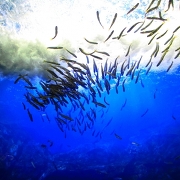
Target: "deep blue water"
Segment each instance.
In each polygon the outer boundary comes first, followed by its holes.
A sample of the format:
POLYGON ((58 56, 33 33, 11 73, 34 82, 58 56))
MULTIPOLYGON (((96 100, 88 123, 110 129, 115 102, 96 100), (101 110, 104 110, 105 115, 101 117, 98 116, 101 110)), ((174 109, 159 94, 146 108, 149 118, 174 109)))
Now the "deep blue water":
MULTIPOLYGON (((7 67, 0 63, 0 74, 2 78, 0 81, 0 180, 70 180, 146 180, 180 180, 180 174, 180 89, 179 82, 180 72, 178 67, 171 71, 150 71, 146 76, 147 68, 142 67, 141 73, 135 65, 135 75, 132 81, 132 72, 128 75, 121 77, 118 87, 118 93, 115 87, 118 78, 113 79, 112 72, 106 75, 106 79, 110 84, 109 94, 105 87, 105 82, 102 78, 100 67, 98 67, 99 79, 103 87, 100 95, 97 90, 98 86, 97 82, 93 85, 82 66, 77 66, 82 70, 78 77, 71 72, 68 77, 71 75, 80 81, 75 83, 69 82, 73 80, 68 78, 68 82, 61 81, 62 88, 58 87, 50 88, 51 85, 56 85, 58 81, 52 82, 47 82, 49 79, 33 77, 30 71, 30 76, 25 77, 38 89, 34 90, 26 88, 29 84, 21 78, 15 85, 15 81, 19 76, 15 68, 17 64, 12 59, 13 65, 7 63, 7 67), (86 88, 79 89, 71 87, 74 85, 80 86, 82 82, 86 82, 86 88), (47 92, 42 89, 42 81, 46 84, 47 92), (126 78, 125 85, 125 90, 123 90, 123 82, 126 78), (136 84, 138 72, 140 72, 140 76, 136 84), (80 94, 85 92, 85 98, 80 94), (94 88, 94 94, 90 88, 94 88), (83 76, 86 80, 82 80, 83 76)), ((10 7, 7 2, 7 5, 1 6, 1 14, 6 17, 4 12, 11 12, 16 6, 10 7)), ((12 61, 7 58, 12 56, 11 51, 5 50, 2 42, 0 45, 0 54, 7 54, 10 56, 5 56, 10 63, 12 61)), ((38 51, 41 56, 36 65, 43 59, 43 49, 39 43, 31 46, 36 49, 39 45, 38 51)), ((27 67, 24 71, 35 68, 33 62, 24 67, 25 62, 18 59, 22 64, 22 68, 27 67)), ((15 22, 15 29, 17 33, 21 31, 21 23, 15 22)), ((122 62, 118 62, 117 77, 121 72, 122 62)), ((135 63, 136 62, 132 62, 123 70, 127 72, 135 63)), ((12 42, 13 46, 8 48, 14 53, 16 46, 12 42)), ((7 26, 6 20, 0 24, 6 27, 7 26)), ((142 15, 145 13, 138 10, 137 12, 142 15)), ((5 60, 0 56, 0 61, 5 60)), ((92 70, 92 74, 98 74, 92 70)), ((44 71, 38 74, 44 75, 44 71)), ((92 58, 90 64, 93 64, 92 58)), ((92 75, 95 81, 96 78, 92 75)))
MULTIPOLYGON (((97 107, 90 101, 90 106, 95 110, 97 118, 93 120, 95 125, 80 134, 77 123, 74 125, 75 131, 68 127, 64 127, 64 133, 59 129, 55 120, 56 114, 53 106, 49 105, 44 111, 39 111, 29 104, 27 102, 24 96, 26 92, 23 80, 14 85, 15 77, 11 79, 5 79, 0 82, 1 92, 0 97, 1 101, 0 108, 0 139, 1 143, 0 150, 0 169, 1 179, 103 179, 126 179, 130 180, 153 179, 180 179, 180 145, 180 121, 179 109, 180 105, 179 86, 179 69, 173 74, 169 74, 165 72, 157 73, 152 72, 147 75, 140 75, 144 85, 143 88, 140 81, 136 84, 133 80, 125 84, 126 91, 122 92, 122 86, 117 87, 120 92, 116 93, 115 88, 111 88, 109 96, 105 91, 102 95, 106 97, 106 101, 110 104, 107 108, 97 107), (33 122, 30 121, 27 111, 23 109, 22 101, 29 108, 33 116, 33 122), (127 101, 124 107, 121 106, 127 101), (46 113, 49 119, 44 115, 46 113), (110 120, 110 124, 107 125, 110 120)), ((75 119, 78 115, 80 108, 74 110, 70 105, 67 107, 63 107, 63 112, 75 119)), ((83 112, 84 121, 88 120, 87 115, 83 112)), ((105 104, 102 97, 96 99, 105 104)), ((89 105, 83 105, 88 109, 89 105)), ((81 130, 85 128, 80 126, 81 130)))

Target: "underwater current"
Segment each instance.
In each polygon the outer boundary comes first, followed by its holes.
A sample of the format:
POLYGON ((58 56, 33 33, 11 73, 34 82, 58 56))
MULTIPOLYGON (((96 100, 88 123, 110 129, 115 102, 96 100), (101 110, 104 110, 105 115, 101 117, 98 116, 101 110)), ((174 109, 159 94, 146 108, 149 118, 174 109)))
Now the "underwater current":
POLYGON ((180 76, 180 25, 179 21, 180 11, 180 1, 176 0, 115 0, 97 0, 96 2, 79 0, 1 0, 0 5, 0 180, 180 180, 180 88, 179 84, 180 76))

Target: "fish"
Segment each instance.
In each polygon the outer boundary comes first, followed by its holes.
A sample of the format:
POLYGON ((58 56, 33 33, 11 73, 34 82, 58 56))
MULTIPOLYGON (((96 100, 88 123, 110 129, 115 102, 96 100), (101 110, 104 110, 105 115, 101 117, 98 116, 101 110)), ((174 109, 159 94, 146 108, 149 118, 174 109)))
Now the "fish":
POLYGON ((99 44, 97 42, 93 42, 88 40, 85 38, 84 38, 88 43, 93 44, 99 44))
POLYGON ((111 37, 114 32, 114 29, 105 40, 104 43, 111 37))
POLYGON ((168 6, 167 10, 165 10, 166 13, 169 9, 171 5, 174 9, 174 5, 173 0, 169 0, 168 6))
POLYGON ((89 57, 86 55, 87 64, 89 64, 89 57))
POLYGON ((144 89, 144 85, 142 79, 141 80, 141 85, 144 89))
POLYGON ((66 49, 66 51, 70 53, 70 54, 76 58, 78 57, 73 53, 66 49))
POLYGON ((108 105, 110 105, 106 100, 104 96, 104 102, 108 105))
POLYGON ((122 35, 126 28, 126 26, 121 32, 118 37, 118 41, 120 39, 122 35))
POLYGON ((97 14, 97 18, 99 23, 102 27, 104 29, 103 25, 101 24, 99 15, 99 11, 97 11, 96 14, 97 14))
POLYGON ((55 65, 60 65, 60 64, 52 61, 48 61, 44 60, 43 62, 44 62, 55 65))
POLYGON ((140 68, 139 67, 139 65, 143 56, 141 56, 141 57, 137 64, 136 69, 140 68))
POLYGON ((92 54, 89 56, 91 56, 97 59, 102 60, 102 58, 98 56, 92 54))
POLYGON ((147 37, 149 37, 156 33, 164 24, 164 21, 162 24, 155 29, 151 31, 147 37))
POLYGON ((24 103, 22 101, 22 104, 25 111, 26 109, 26 107, 24 103))
POLYGON ((41 144, 42 149, 43 148, 44 148, 48 147, 44 144, 41 144))
POLYGON ((153 63, 151 61, 151 63, 147 71, 146 70, 146 74, 147 76, 151 68, 153 63))
MULTIPOLYGON (((160 43, 156 42, 156 46, 155 49, 152 54, 150 60, 150 62, 154 54, 154 57, 156 57, 158 52, 159 52, 159 44, 160 43)), ((146 68, 148 65, 147 63, 146 68)))
POLYGON ((37 89, 37 87, 31 86, 24 86, 25 88, 30 89, 37 89))
POLYGON ((153 20, 151 20, 145 27, 140 30, 143 31, 144 30, 152 24, 153 20))
POLYGON ((179 52, 177 54, 174 58, 174 59, 178 58, 180 54, 180 49, 179 52))
POLYGON ((176 118, 173 114, 172 117, 175 121, 176 119, 176 118))
POLYGON ((155 0, 152 0, 148 7, 146 11, 151 7, 155 0))
POLYGON ((148 44, 149 45, 157 35, 156 33, 151 39, 148 44))
POLYGON ((157 88, 154 93, 154 100, 156 97, 157 88))
POLYGON ((173 64, 173 60, 167 70, 168 73, 171 68, 173 64))
POLYGON ((59 77, 54 73, 54 71, 47 69, 45 70, 47 71, 53 76, 57 78, 59 77))
POLYGON ((29 76, 27 74, 23 75, 19 74, 19 77, 15 80, 14 84, 15 84, 21 79, 22 79, 28 84, 30 84, 28 85, 32 87, 33 86, 31 82, 30 83, 29 79, 28 79, 24 76, 29 76))
POLYGON ((115 133, 114 134, 117 139, 122 140, 122 138, 118 135, 115 133))
POLYGON ((87 53, 81 48, 78 49, 84 54, 87 55, 91 55, 96 51, 90 52, 92 53, 87 53))
POLYGON ((103 104, 96 101, 93 101, 94 104, 100 106, 104 108, 105 108, 107 107, 103 104))
POLYGON ((125 74, 124 73, 124 65, 127 60, 128 59, 125 59, 121 66, 121 75, 125 74))
POLYGON ((136 23, 132 26, 131 26, 127 32, 128 33, 137 25, 140 23, 144 23, 142 22, 138 22, 136 23))
POLYGON ((48 145, 51 147, 53 146, 53 141, 49 140, 47 141, 51 144, 48 145))
POLYGON ((106 52, 104 52, 98 51, 96 50, 95 52, 103 54, 107 56, 111 56, 106 52))
POLYGON ((55 34, 53 38, 51 38, 51 40, 55 39, 58 33, 58 26, 55 26, 55 34))
POLYGON ((33 118, 31 113, 30 113, 29 109, 27 109, 28 115, 30 119, 31 122, 33 122, 33 118))
POLYGON ((139 28, 133 32, 135 33, 140 29, 141 29, 145 22, 145 20, 144 20, 141 25, 140 27, 139 25, 139 28))
POLYGON ((127 15, 131 13, 133 11, 138 7, 139 3, 137 3, 134 7, 127 12, 127 15))
POLYGON ((125 57, 129 55, 127 54, 129 54, 131 45, 129 45, 127 52, 125 56, 125 57))
POLYGON ((110 30, 114 23, 117 17, 117 13, 115 13, 113 20, 109 28, 109 30, 110 30))
POLYGON ((172 36, 163 44, 166 45, 174 36, 174 34, 172 34, 172 36))
POLYGON ((113 118, 113 116, 108 122, 104 128, 103 127, 103 131, 107 126, 110 126, 108 125, 112 122, 113 118))
POLYGON ((167 29, 163 34, 157 37, 156 39, 159 39, 165 35, 168 31, 167 29))
POLYGON ((164 58, 168 51, 165 51, 161 57, 161 58, 157 64, 156 66, 158 67, 162 62, 164 58))
POLYGON ((70 117, 61 113, 59 113, 60 116, 70 121, 72 121, 74 120, 70 117))
POLYGON ((180 26, 179 26, 172 32, 175 33, 180 27, 180 26))
POLYGON ((148 108, 141 116, 142 117, 144 117, 146 115, 149 110, 148 108))
POLYGON ((125 78, 122 83, 123 92, 125 92, 125 88, 124 84, 126 80, 125 78))
POLYGON ((61 46, 57 47, 47 47, 47 49, 63 49, 63 47, 59 47, 61 46))
POLYGON ((141 70, 142 69, 140 69, 136 78, 135 85, 138 81, 139 77, 141 70))
POLYGON ((125 101, 121 107, 121 112, 122 110, 126 105, 127 101, 127 97, 125 100, 125 101))

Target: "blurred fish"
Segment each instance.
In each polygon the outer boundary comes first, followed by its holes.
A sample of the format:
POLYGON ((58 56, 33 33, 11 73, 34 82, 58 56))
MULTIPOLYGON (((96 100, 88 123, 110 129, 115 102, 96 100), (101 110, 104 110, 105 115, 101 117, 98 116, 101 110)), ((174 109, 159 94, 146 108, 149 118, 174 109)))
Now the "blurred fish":
POLYGON ((27 109, 28 115, 31 121, 33 122, 33 118, 31 113, 30 113, 29 109, 27 109))
POLYGON ((175 121, 176 119, 176 118, 173 114, 172 117, 175 121))
POLYGON ((26 109, 26 107, 24 103, 22 101, 22 104, 25 111, 26 109))
POLYGON ((97 42, 93 42, 88 40, 85 38, 84 38, 88 43, 93 44, 99 44, 97 42))
POLYGON ((127 52, 125 56, 125 57, 129 55, 127 54, 129 54, 131 45, 129 45, 127 52))
POLYGON ((118 40, 121 38, 123 33, 126 28, 126 26, 121 32, 118 37, 118 40))
POLYGON ((97 14, 97 18, 99 22, 102 27, 103 28, 104 28, 100 21, 99 12, 98 10, 96 13, 97 14))
POLYGON ((83 54, 87 55, 91 55, 96 51, 94 51, 90 53, 85 52, 82 48, 79 48, 79 49, 83 54))
POLYGON ((22 79, 28 84, 31 86, 33 86, 31 82, 30 83, 29 79, 28 79, 24 76, 29 76, 27 74, 23 75, 19 74, 19 77, 15 80, 14 84, 15 84, 21 79, 22 79))
POLYGON ((104 96, 104 102, 108 105, 110 105, 106 100, 104 96))
POLYGON ((70 54, 76 58, 78 57, 73 53, 66 49, 66 51, 70 53, 70 54))
POLYGON ((125 92, 125 84, 124 86, 126 79, 124 79, 122 83, 123 92, 125 92))
POLYGON ((47 49, 63 49, 63 47, 47 47, 47 49))
POLYGON ((41 144, 42 149, 43 148, 44 148, 48 147, 44 144, 41 144))
POLYGON ((180 27, 180 26, 179 26, 172 32, 175 33, 180 27))
POLYGON ((55 39, 58 33, 58 26, 55 26, 55 35, 52 39, 51 37, 51 40, 55 39))
POLYGON ((125 101, 121 107, 121 112, 122 110, 126 105, 127 101, 127 97, 125 100, 125 101))
POLYGON ((142 117, 144 117, 146 115, 149 110, 148 108, 141 116, 142 117))
POLYGON ((114 23, 117 17, 117 13, 115 13, 113 20, 109 28, 109 30, 110 30, 114 23))
POLYGON ((173 64, 173 60, 167 70, 168 73, 171 68, 173 64))
POLYGON ((118 135, 115 133, 114 134, 117 139, 123 140, 122 139, 119 135, 118 135))
POLYGON ((105 40, 104 42, 105 42, 111 37, 114 32, 114 29, 105 40))
POLYGON ((127 15, 133 11, 138 7, 139 3, 137 3, 134 7, 127 12, 127 15))
POLYGON ((107 107, 103 104, 95 101, 93 101, 93 103, 104 108, 105 108, 107 107))
POLYGON ((136 23, 132 26, 131 26, 127 32, 128 33, 137 25, 140 23, 144 23, 142 22, 138 22, 136 23))

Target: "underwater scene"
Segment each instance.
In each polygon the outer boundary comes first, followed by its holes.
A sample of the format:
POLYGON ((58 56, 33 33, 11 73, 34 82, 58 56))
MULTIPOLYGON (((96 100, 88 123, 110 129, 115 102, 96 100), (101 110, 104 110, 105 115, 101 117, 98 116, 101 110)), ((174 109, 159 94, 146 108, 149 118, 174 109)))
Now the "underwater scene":
POLYGON ((0 135, 0 180, 180 180, 180 174, 180 52, 180 0, 99 0, 95 1, 73 0, 1 0, 0 5, 0 135))

